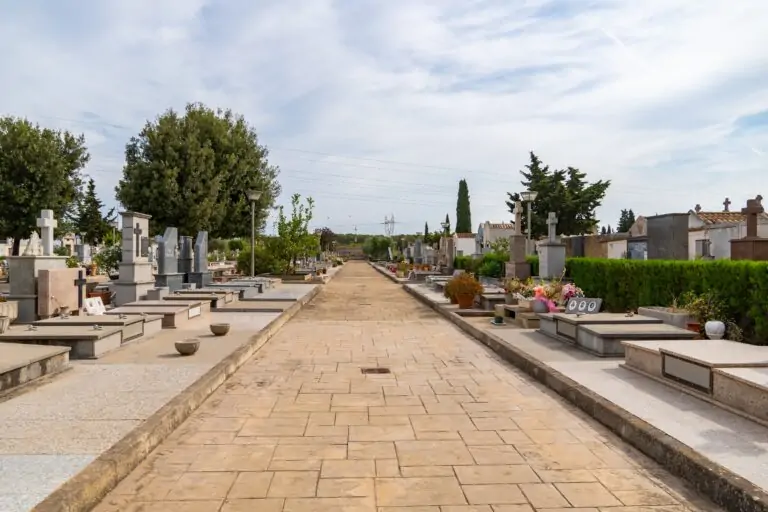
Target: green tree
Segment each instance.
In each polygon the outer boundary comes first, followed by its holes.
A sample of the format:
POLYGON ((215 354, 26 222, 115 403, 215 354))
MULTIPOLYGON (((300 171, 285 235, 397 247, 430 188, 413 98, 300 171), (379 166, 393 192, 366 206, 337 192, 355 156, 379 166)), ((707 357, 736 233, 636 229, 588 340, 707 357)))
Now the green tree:
MULTIPOLYGON (((591 233, 599 222, 595 217, 595 210, 601 203, 610 184, 610 180, 602 180, 592 183, 585 182, 586 174, 572 167, 562 170, 551 170, 531 151, 530 162, 521 173, 524 178, 521 182, 524 189, 537 192, 536 200, 532 204, 531 236, 536 239, 548 233, 547 219, 549 212, 556 212, 558 219, 557 234, 572 235, 591 233)), ((510 212, 514 214, 514 203, 521 200, 521 193, 508 193, 509 199, 506 203, 510 212)))
POLYGON ((262 193, 256 204, 256 222, 258 229, 262 230, 280 190, 277 180, 278 168, 269 164, 267 148, 259 144, 256 132, 243 118, 229 110, 213 110, 201 104, 188 104, 183 115, 169 109, 154 121, 147 123, 138 135, 130 140, 126 147, 126 163, 123 170, 123 177, 116 188, 117 199, 129 210, 139 211, 153 216, 151 226, 153 233, 162 233, 166 226, 175 226, 183 233, 193 234, 201 230, 207 230, 212 238, 250 237, 251 211, 246 192, 252 189, 262 193))
POLYGON ((290 218, 286 216, 282 205, 278 208, 277 229, 277 238, 274 248, 277 259, 283 262, 285 274, 294 273, 298 259, 305 257, 319 248, 319 237, 309 232, 309 224, 313 218, 314 201, 311 197, 307 197, 306 204, 302 203, 300 194, 294 194, 291 199, 292 212, 290 218))
POLYGON ((0 226, 3 234, 14 238, 12 254, 18 256, 20 241, 37 229, 36 222, 42 209, 51 209, 62 223, 71 216, 82 187, 81 171, 90 158, 83 135, 76 136, 69 132, 43 128, 24 119, 3 116, 0 120, 0 226))
POLYGON ((327 251, 331 250, 332 243, 334 240, 335 236, 332 230, 327 227, 325 227, 320 230, 320 236, 319 240, 321 251, 327 251))
POLYGON ((449 215, 447 212, 446 215, 444 223, 447 227, 445 227, 443 232, 446 234, 450 234, 451 232, 451 226, 450 222, 449 215))
POLYGON ((617 232, 622 233, 629 232, 630 229, 635 222, 635 215, 632 209, 622 209, 620 215, 617 227, 617 232))
POLYGON ((388 248, 391 247, 392 242, 390 238, 385 236, 372 236, 367 239, 363 246, 363 252, 368 256, 375 259, 385 259, 388 255, 388 248))
POLYGON ((456 213, 456 227, 455 229, 457 233, 471 233, 472 229, 471 220, 470 201, 467 183, 465 179, 461 179, 459 184, 456 213))
POLYGON ((86 190, 78 205, 77 212, 74 217, 74 228, 82 237, 84 242, 91 245, 96 245, 102 242, 107 234, 113 230, 111 224, 116 218, 113 207, 106 215, 102 215, 103 204, 96 194, 95 189, 95 183, 93 179, 89 178, 86 190))
POLYGON ((427 242, 430 235, 428 224, 428 222, 425 222, 423 239, 424 239, 425 242, 427 242))

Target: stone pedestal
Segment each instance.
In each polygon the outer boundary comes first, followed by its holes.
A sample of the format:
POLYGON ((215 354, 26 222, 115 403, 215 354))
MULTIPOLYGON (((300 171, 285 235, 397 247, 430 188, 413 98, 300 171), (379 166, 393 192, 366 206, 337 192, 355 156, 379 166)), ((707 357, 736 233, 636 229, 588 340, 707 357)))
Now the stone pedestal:
POLYGON ((169 296, 170 293, 168 287, 157 287, 152 289, 147 292, 147 300, 163 300, 164 297, 169 296))
POLYGON ((147 292, 155 287, 155 280, 152 273, 152 264, 148 262, 134 262, 132 263, 120 263, 119 270, 119 279, 112 282, 113 290, 116 294, 115 301, 115 305, 119 307, 126 303, 140 300, 146 296, 147 292))
POLYGON ((505 266, 505 276, 509 278, 526 279, 531 276, 531 266, 526 260, 526 237, 522 235, 517 234, 509 237, 509 247, 510 257, 509 261, 505 266))
POLYGON ((197 288, 204 288, 213 282, 212 273, 210 272, 190 272, 188 275, 188 282, 196 285, 197 288))
POLYGON ((175 273, 171 274, 155 274, 155 287, 167 287, 170 291, 172 293, 178 290, 182 289, 182 285, 184 282, 185 274, 181 273, 175 273))
POLYGON ((731 247, 731 260, 745 260, 768 261, 768 238, 758 238, 753 238, 733 239, 730 241, 731 247))
POLYGON ((566 248, 564 244, 556 243, 543 243, 539 245, 539 277, 546 279, 558 278, 562 275, 565 268, 566 248))
POLYGON ((18 302, 18 323, 30 323, 37 320, 37 279, 39 271, 45 269, 66 269, 67 256, 41 256, 12 256, 7 258, 9 266, 10 287, 8 300, 18 302))

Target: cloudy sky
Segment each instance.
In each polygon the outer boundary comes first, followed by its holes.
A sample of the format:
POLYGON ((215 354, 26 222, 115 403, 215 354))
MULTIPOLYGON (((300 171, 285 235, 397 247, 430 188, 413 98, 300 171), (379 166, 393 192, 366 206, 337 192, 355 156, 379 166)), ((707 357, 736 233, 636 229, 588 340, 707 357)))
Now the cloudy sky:
POLYGON ((506 192, 521 190, 519 172, 532 150, 553 167, 575 166, 587 172, 589 178, 613 181, 599 215, 603 224, 616 224, 621 207, 646 215, 688 210, 699 202, 705 210, 719 210, 726 195, 738 206, 768 188, 768 7, 766 0, 155 0, 0 0, 0 114, 22 115, 40 123, 84 133, 93 157, 86 172, 95 178, 104 201, 114 206, 114 187, 122 172, 124 143, 158 113, 193 100, 245 114, 271 151, 270 162, 281 166, 282 203, 295 191, 317 199, 316 222, 339 232, 383 232, 384 217, 395 214, 397 233, 421 230, 426 220, 435 230, 447 212, 454 220, 457 182, 466 177, 470 188, 473 223, 508 220, 506 192))

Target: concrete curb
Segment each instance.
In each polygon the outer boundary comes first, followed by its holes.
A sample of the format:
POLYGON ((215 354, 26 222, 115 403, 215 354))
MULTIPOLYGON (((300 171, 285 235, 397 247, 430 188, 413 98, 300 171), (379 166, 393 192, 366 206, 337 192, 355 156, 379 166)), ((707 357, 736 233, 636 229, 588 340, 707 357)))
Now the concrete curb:
POLYGON ((398 280, 398 278, 385 270, 381 268, 370 262, 368 262, 371 267, 373 268, 382 275, 383 275, 388 278, 392 281, 398 284, 404 285, 404 283, 403 282, 398 280))
POLYGON ((415 291, 403 286, 407 292, 446 318, 462 330, 489 347, 505 360, 556 392, 607 427, 624 440, 658 463, 673 474, 688 482, 700 493, 730 512, 768 512, 768 494, 748 481, 706 458, 682 443, 552 368, 499 338, 472 325, 456 314, 440 307, 415 291))
POLYGON ((300 311, 303 306, 315 298, 325 287, 317 286, 271 322, 245 344, 225 358, 169 402, 51 494, 34 508, 31 512, 80 512, 91 510, 182 423, 222 384, 256 353, 283 325, 300 311))

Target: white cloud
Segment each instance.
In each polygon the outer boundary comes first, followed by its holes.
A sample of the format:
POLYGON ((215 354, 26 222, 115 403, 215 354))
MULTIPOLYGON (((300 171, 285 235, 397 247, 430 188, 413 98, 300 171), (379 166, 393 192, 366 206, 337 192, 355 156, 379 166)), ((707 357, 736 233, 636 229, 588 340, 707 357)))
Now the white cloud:
POLYGON ((600 214, 604 223, 616 224, 620 207, 647 214, 686 210, 696 203, 715 210, 728 195, 736 206, 768 189, 764 151, 768 146, 768 123, 746 129, 740 119, 768 110, 768 61, 763 50, 768 46, 768 3, 756 0, 725 3, 715 0, 578 1, 574 0, 417 0, 385 2, 370 0, 272 0, 259 2, 196 0, 134 1, 90 0, 64 6, 32 0, 4 5, 0 14, 0 46, 13 49, 0 55, 0 111, 86 133, 93 157, 88 172, 97 178, 99 192, 111 202, 126 140, 162 110, 196 100, 241 112, 257 127, 263 143, 271 147, 271 160, 283 168, 281 179, 286 196, 295 191, 316 196, 318 223, 328 223, 335 231, 382 231, 383 216, 394 213, 402 230, 421 230, 426 219, 435 229, 447 211, 454 218, 457 179, 468 178, 474 222, 507 219, 505 192, 519 190, 519 172, 532 149, 553 167, 576 166, 593 178, 614 180, 600 214))

